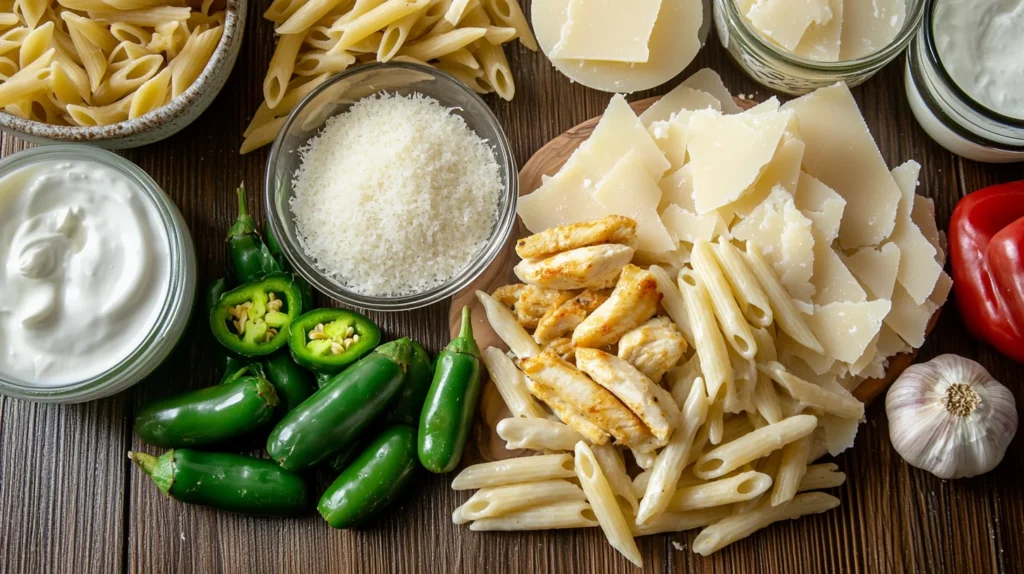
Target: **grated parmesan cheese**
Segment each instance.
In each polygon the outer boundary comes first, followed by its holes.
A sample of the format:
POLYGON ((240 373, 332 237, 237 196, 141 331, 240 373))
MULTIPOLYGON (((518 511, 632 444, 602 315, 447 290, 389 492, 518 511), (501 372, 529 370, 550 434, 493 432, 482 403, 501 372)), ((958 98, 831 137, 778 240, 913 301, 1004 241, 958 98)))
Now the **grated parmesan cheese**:
POLYGON ((424 291, 448 281, 469 264, 485 244, 497 220, 503 185, 492 147, 468 127, 464 119, 441 106, 436 100, 417 93, 407 97, 383 94, 362 99, 345 112, 328 120, 322 131, 300 150, 301 164, 293 179, 294 197, 291 202, 300 244, 321 270, 357 293, 375 296, 407 295, 424 291))

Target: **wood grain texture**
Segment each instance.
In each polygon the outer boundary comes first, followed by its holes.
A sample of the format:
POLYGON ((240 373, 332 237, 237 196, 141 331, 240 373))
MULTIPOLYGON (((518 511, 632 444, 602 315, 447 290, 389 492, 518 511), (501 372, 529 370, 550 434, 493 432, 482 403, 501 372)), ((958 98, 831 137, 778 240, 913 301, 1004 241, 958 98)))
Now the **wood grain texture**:
MULTIPOLYGON (((636 572, 612 550, 596 529, 547 533, 477 533, 451 524, 450 512, 470 494, 450 490, 448 477, 423 476, 399 504, 358 531, 331 531, 316 514, 288 520, 242 517, 184 505, 160 496, 149 480, 129 468, 125 450, 144 447, 131 435, 130 422, 136 407, 149 398, 211 383, 218 377, 201 328, 190 331, 184 345, 160 371, 130 392, 86 406, 39 406, 0 397, 0 572, 137 572, 141 573, 238 572, 530 572, 636 572)), ((890 446, 883 405, 872 405, 855 447, 837 459, 850 480, 837 491, 843 506, 827 514, 776 525, 707 559, 688 550, 695 533, 644 537, 639 543, 647 572, 737 573, 760 572, 956 573, 1018 572, 1024 568, 1024 491, 1018 474, 1024 466, 1024 444, 1015 439, 1002 465, 990 474, 970 480, 942 481, 905 464, 890 446)), ((123 153, 151 174, 178 205, 193 233, 204 280, 224 273, 224 235, 233 214, 231 191, 243 179, 253 191, 261 189, 267 149, 243 157, 236 155, 244 126, 260 103, 260 85, 273 48, 271 25, 255 16, 249 19, 242 55, 223 93, 197 122, 166 142, 123 153)), ((935 199, 939 222, 944 225, 961 195, 986 185, 1024 178, 1024 165, 987 166, 954 157, 932 142, 914 121, 904 97, 901 58, 854 92, 889 166, 913 158, 923 163, 921 192, 935 199)), ((603 111, 610 96, 568 82, 541 56, 516 46, 508 51, 518 90, 513 103, 489 99, 506 131, 520 165, 550 139, 603 111)), ((921 360, 950 351, 979 360, 1024 403, 1024 369, 969 338, 952 304, 921 351, 921 360)), ((436 353, 449 340, 447 301, 417 312, 374 316, 389 337, 410 334, 436 353)), ((732 90, 762 100, 771 95, 736 68, 713 36, 688 71, 662 88, 630 96, 633 101, 664 93, 699 67, 714 67, 732 90)), ((0 142, 0 154, 8 155, 24 145, 6 136, 0 142)), ((250 201, 262 215, 262 202, 250 201)))

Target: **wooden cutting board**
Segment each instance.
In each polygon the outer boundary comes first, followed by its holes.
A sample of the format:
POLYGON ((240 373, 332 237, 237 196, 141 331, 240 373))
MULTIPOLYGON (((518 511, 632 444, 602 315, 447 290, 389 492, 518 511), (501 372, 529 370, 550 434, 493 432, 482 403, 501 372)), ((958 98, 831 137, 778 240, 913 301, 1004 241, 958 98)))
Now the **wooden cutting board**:
MULTIPOLYGON (((491 293, 500 286, 519 282, 512 270, 519 259, 515 252, 516 241, 531 234, 518 217, 516 223, 507 241, 492 263, 475 281, 454 295, 449 316, 450 329, 453 339, 460 329, 462 307, 469 305, 472 310, 474 335, 481 350, 493 345, 508 350, 506 346, 490 327, 483 309, 474 294, 478 290, 491 293)), ((598 116, 579 124, 553 139, 534 154, 519 173, 520 196, 528 195, 541 186, 543 175, 552 176, 564 165, 575 150, 589 138, 602 117, 598 116)), ((476 431, 478 456, 485 461, 527 455, 530 451, 508 451, 494 430, 496 423, 511 415, 493 384, 485 379, 476 431)), ((861 401, 869 403, 886 391, 899 375, 914 362, 916 350, 892 357, 885 377, 863 381, 853 393, 861 401)), ((661 98, 654 97, 630 104, 637 114, 641 113, 661 98)), ((929 321, 926 332, 931 333, 941 313, 941 307, 929 321)), ((736 99, 736 103, 743 108, 754 107, 756 101, 736 99)))

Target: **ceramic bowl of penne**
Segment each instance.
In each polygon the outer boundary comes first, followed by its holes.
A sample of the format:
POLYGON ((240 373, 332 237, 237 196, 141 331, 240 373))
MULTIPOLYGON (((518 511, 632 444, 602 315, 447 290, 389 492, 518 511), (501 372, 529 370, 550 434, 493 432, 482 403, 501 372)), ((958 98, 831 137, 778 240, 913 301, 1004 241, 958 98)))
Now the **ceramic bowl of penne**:
POLYGON ((226 82, 240 51, 248 0, 21 0, 5 3, 0 18, 0 130, 35 143, 84 142, 110 149, 137 147, 167 138, 190 124, 210 105, 226 82))

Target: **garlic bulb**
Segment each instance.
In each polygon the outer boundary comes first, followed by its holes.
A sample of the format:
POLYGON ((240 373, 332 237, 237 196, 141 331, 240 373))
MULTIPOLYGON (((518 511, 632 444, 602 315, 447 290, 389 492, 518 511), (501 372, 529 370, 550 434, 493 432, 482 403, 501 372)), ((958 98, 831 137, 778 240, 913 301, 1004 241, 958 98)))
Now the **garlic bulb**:
POLYGON ((886 394, 886 411, 890 426, 890 438, 894 447, 908 463, 945 479, 976 476, 992 469, 1001 461, 1009 444, 1017 430, 1018 420, 1014 397, 1008 389, 997 381, 978 363, 956 355, 946 354, 925 363, 911 366, 897 380, 886 394))

